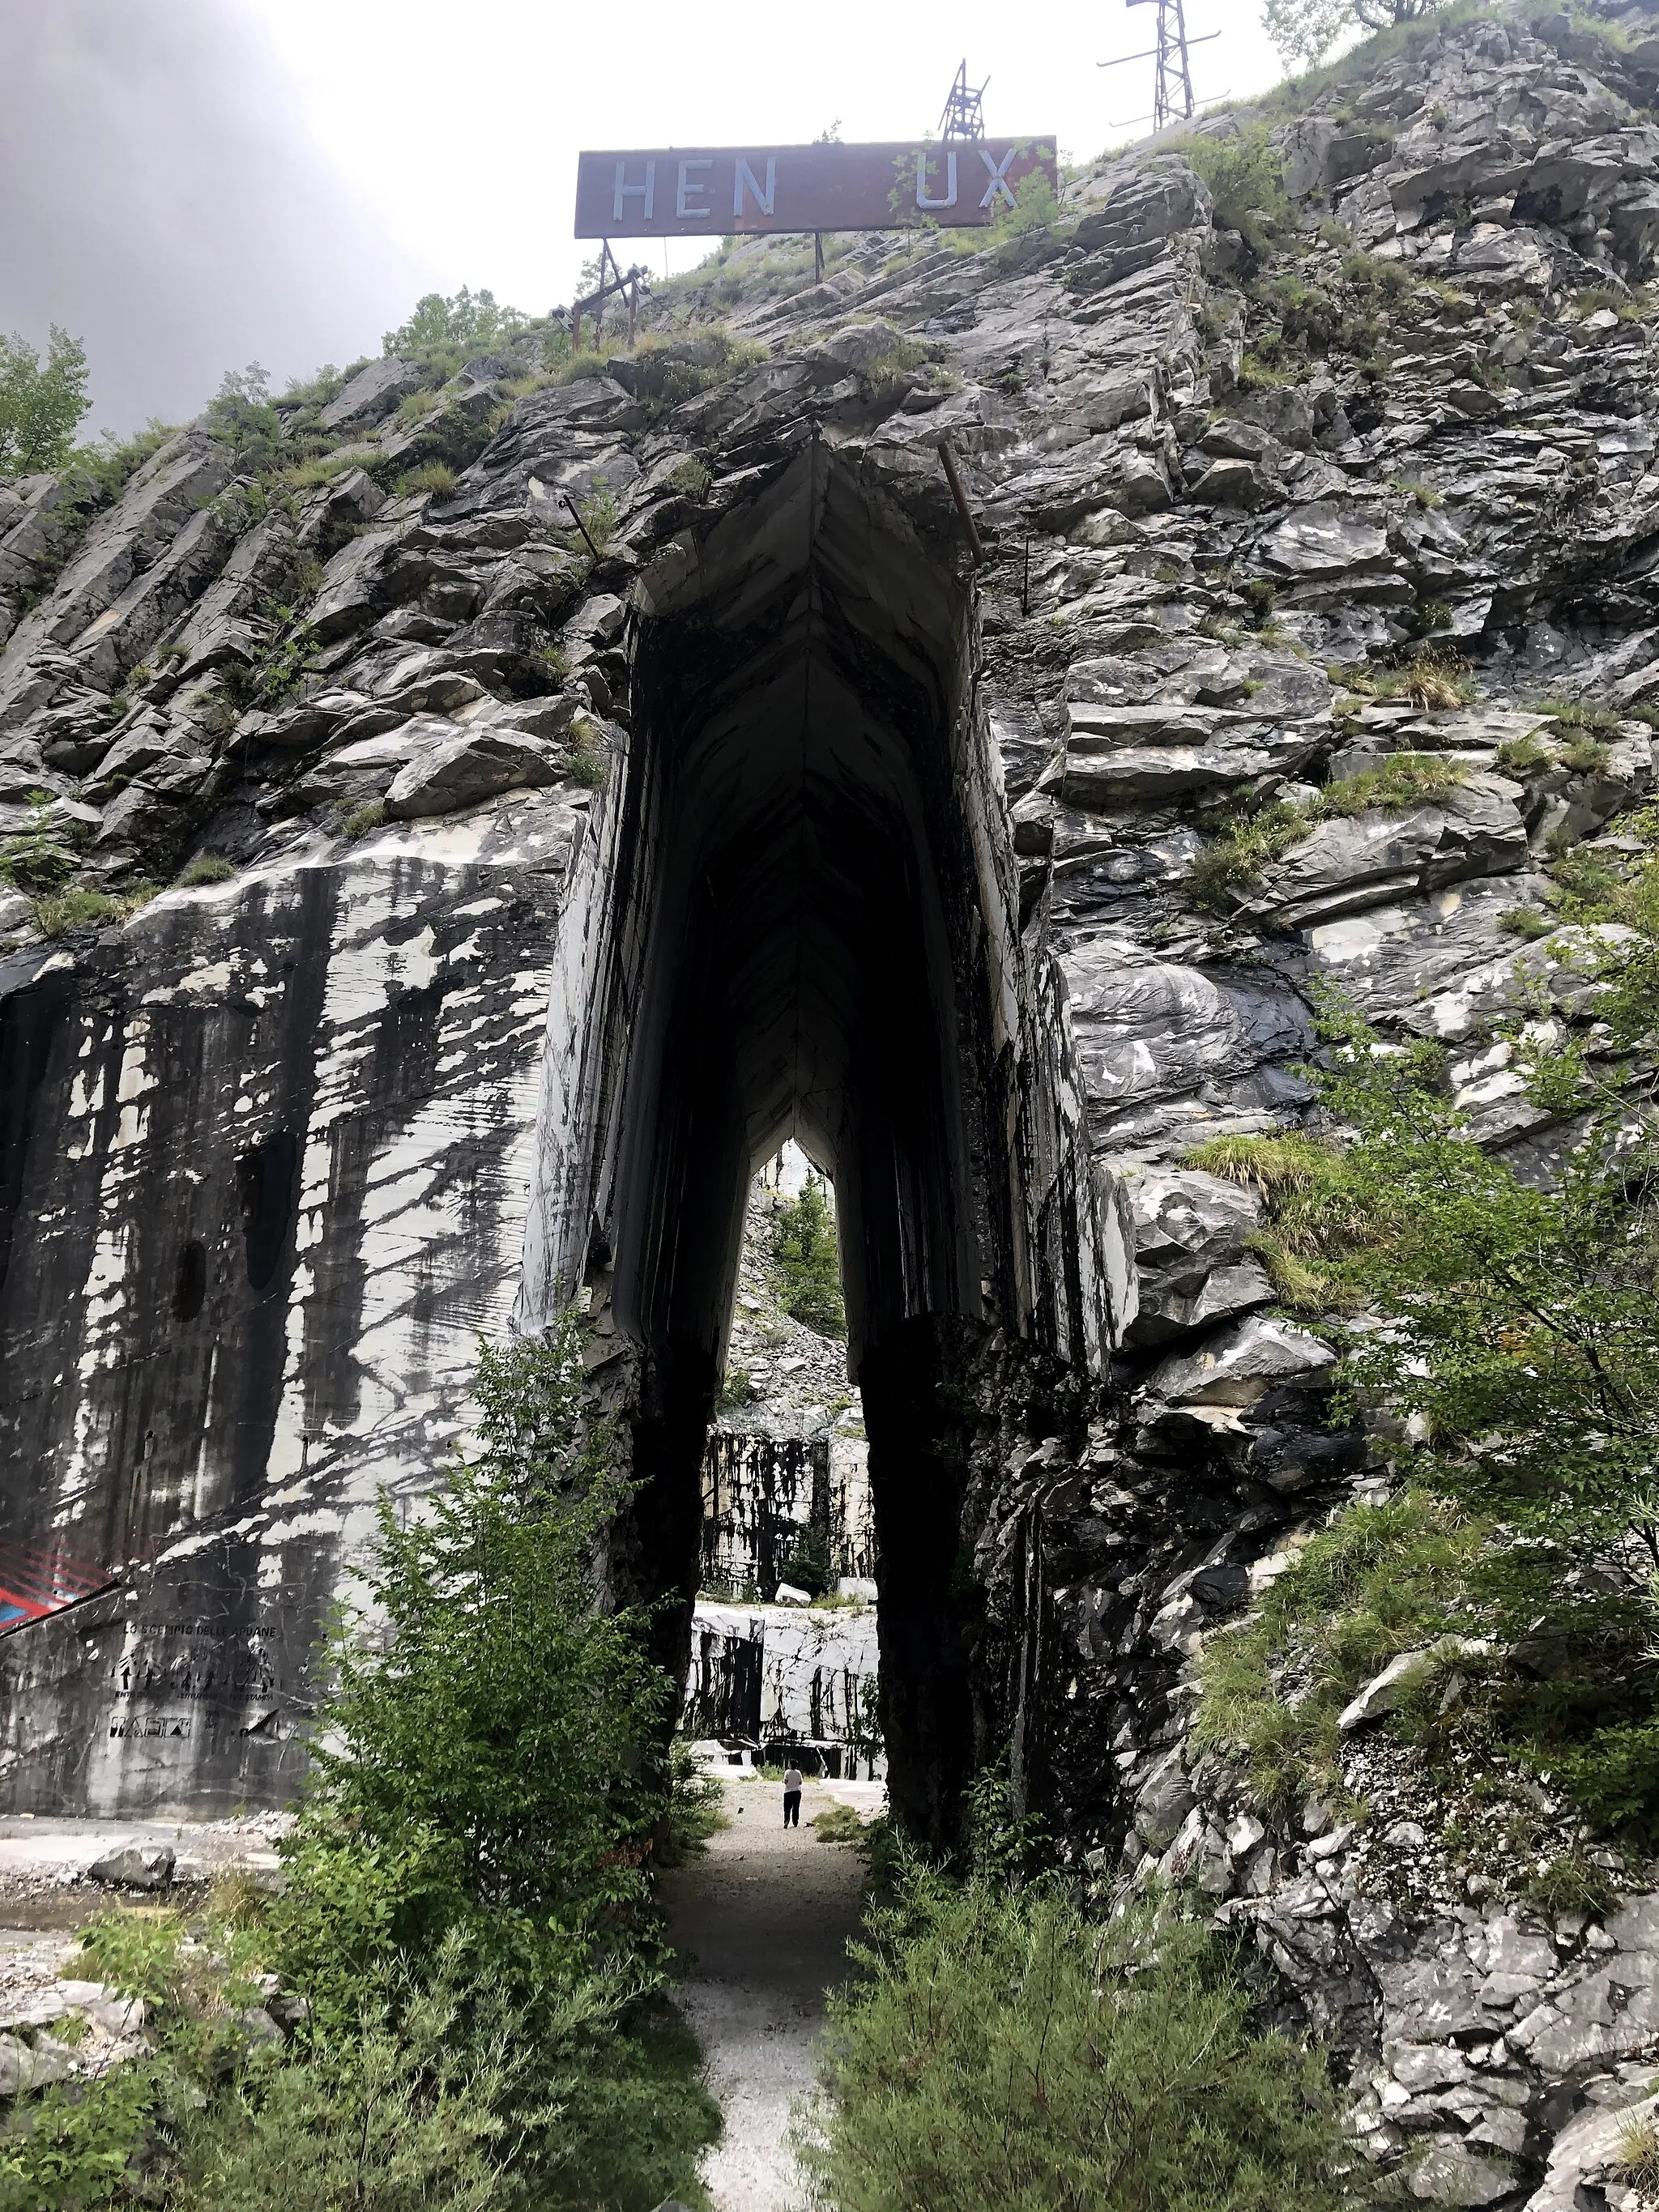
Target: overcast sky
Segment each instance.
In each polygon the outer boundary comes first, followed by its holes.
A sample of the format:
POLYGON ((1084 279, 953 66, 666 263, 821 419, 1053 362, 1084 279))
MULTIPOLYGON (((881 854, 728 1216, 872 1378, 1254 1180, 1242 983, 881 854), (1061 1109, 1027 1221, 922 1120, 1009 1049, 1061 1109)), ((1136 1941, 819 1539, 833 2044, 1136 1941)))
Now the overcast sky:
MULTIPOLYGON (((0 327, 42 343, 52 321, 84 339, 92 360, 96 424, 129 431, 153 414, 174 420, 198 410, 226 368, 258 358, 278 380, 372 351, 422 291, 483 286, 532 313, 568 299, 586 247, 569 236, 578 148, 808 140, 838 120, 845 138, 899 139, 933 127, 957 61, 966 56, 993 133, 1052 131, 1079 158, 1143 131, 1151 95, 1150 63, 1099 71, 1095 62, 1149 45, 1153 9, 1066 0, 960 0, 952 9, 896 9, 889 0, 753 0, 737 7, 654 0, 577 8, 556 0, 0 0, 0 327)), ((1222 32, 1194 56, 1200 100, 1259 90, 1279 74, 1251 5, 1188 0, 1190 30, 1222 32)))

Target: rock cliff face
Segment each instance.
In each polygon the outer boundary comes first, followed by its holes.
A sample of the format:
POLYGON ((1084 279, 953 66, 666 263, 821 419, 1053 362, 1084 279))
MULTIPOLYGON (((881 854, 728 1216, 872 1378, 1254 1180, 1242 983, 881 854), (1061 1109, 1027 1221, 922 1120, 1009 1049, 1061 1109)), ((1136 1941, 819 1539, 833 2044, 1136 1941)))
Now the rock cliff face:
POLYGON ((7 1534, 125 1566, 119 1591, 0 1643, 0 1719, 14 1802, 102 1809, 224 1805, 288 1787, 316 1624, 378 1486, 412 1496, 465 1422, 473 1332, 586 1303, 597 1391, 626 1419, 644 1493, 611 1562, 618 1586, 677 1595, 665 1653, 684 1667, 697 1565, 700 1465, 723 1364, 749 1174, 790 1130, 835 1173, 882 1578, 881 1668, 894 1802, 921 1827, 949 1822, 947 1780, 995 1745, 1083 1856, 1194 1870, 1354 2059, 1378 2157, 1430 2147, 1412 2187, 1463 2204, 1522 2194, 1591 2076, 1595 2111, 1628 2101, 1653 2039, 1650 1909, 1535 1926, 1498 1896, 1397 1892, 1345 1831, 1269 1834, 1224 1772, 1184 1750, 1182 1671, 1206 1629, 1240 1611, 1295 1535, 1367 1479, 1365 1441, 1325 1421, 1326 1346, 1274 1312, 1249 1196, 1188 1164, 1196 1141, 1298 1121, 1314 978, 1334 977, 1388 1035, 1441 1037, 1483 1135, 1542 1169, 1560 1138, 1527 1103, 1492 1030, 1526 987, 1578 1019, 1581 987, 1523 942, 1556 853, 1608 837, 1650 785, 1659 653, 1652 257, 1659 234, 1658 40, 1554 18, 1462 24, 1279 123, 1297 248, 1255 249, 1175 149, 1102 164, 1071 189, 1066 223, 974 251, 856 240, 817 285, 759 246, 657 300, 658 349, 526 392, 526 350, 473 362, 413 416, 416 368, 376 363, 329 404, 333 474, 266 504, 200 427, 173 439, 70 545, 48 483, 12 488, 0 513, 0 804, 46 789, 106 885, 217 854, 227 879, 154 897, 122 926, 42 941, 21 897, 3 907, 7 1534), (1287 805, 1245 861, 1219 818, 1242 799, 1287 805), (988 552, 975 569, 939 459, 950 441, 988 552), (1561 705, 1609 709, 1597 743, 1570 744, 1561 705), (397 495, 398 471, 442 461, 453 488, 397 495), (721 300, 747 352, 697 326, 721 300), (1389 781, 1400 754, 1433 756, 1437 775, 1389 781))

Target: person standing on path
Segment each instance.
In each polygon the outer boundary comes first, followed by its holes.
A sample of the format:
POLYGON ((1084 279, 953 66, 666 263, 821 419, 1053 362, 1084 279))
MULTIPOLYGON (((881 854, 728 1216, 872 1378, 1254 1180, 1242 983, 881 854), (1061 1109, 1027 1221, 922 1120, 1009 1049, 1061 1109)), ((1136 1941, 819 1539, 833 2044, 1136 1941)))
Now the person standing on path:
POLYGON ((791 1826, 799 1827, 803 1779, 802 1772, 792 1759, 786 1768, 783 1778, 783 1820, 786 1829, 791 1826))

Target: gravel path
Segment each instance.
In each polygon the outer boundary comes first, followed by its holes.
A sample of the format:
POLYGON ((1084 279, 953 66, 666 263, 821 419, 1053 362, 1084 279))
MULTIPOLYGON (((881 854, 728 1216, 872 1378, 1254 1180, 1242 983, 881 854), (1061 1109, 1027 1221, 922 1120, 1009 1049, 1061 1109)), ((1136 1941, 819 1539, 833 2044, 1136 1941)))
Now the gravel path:
POLYGON ((777 1781, 726 1779, 725 1808, 729 1822, 694 1863, 662 1878, 673 1942, 696 1961, 679 1999, 705 2045, 712 2089, 726 2118, 723 2138, 707 2157, 703 2173, 719 2212, 796 2212, 806 2199, 787 2139, 792 2106, 814 2083, 813 2045, 823 2022, 825 1991, 844 1977, 846 1941, 858 1931, 861 1859, 852 1849, 820 1844, 809 1823, 837 1798, 869 1817, 882 1808, 880 1784, 806 1784, 799 1831, 783 1831, 777 1781))

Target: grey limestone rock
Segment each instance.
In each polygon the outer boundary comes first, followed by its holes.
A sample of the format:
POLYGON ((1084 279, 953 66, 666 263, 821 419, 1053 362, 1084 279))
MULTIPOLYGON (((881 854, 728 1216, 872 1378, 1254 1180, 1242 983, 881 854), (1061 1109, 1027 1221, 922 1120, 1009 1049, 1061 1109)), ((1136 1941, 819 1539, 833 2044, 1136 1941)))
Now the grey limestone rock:
POLYGON ((1576 2212, 1586 2203, 1607 2196, 1610 2183, 1615 2186, 1625 2180, 1625 2147, 1630 2136, 1659 2118, 1659 2100, 1628 2092, 1629 2102, 1594 2103, 1566 2123, 1550 2146, 1548 2165, 1541 2184, 1526 2203, 1525 2212, 1576 2212))
POLYGON ((1376 906, 1390 904, 1413 892, 1431 892, 1468 876, 1487 877, 1524 866, 1530 857, 1525 824, 1517 808, 1521 788, 1501 776, 1477 774, 1461 787, 1404 808, 1371 808, 1356 816, 1336 816, 1323 821, 1266 872, 1261 890, 1241 899, 1241 910, 1259 924, 1306 928, 1376 906))
POLYGON ((559 781, 559 756, 544 740, 487 724, 476 729, 461 730, 417 752, 391 781, 386 800, 387 813, 394 818, 410 819, 458 811, 510 789, 544 787, 559 781))
POLYGON ((388 356, 372 362, 357 373, 322 410, 319 422, 324 429, 336 434, 368 429, 392 413, 404 398, 421 389, 426 380, 419 364, 388 356))
POLYGON ((1245 1257, 1245 1243, 1259 1222, 1260 1203, 1248 1189, 1200 1171, 1152 1171, 1139 1178, 1130 1187, 1139 1277, 1138 1313, 1127 1333, 1129 1343, 1163 1344, 1270 1301, 1273 1288, 1262 1267, 1245 1257))
POLYGON ((37 2035, 33 2045, 9 2034, 0 2034, 0 2100, 9 2100, 68 2079, 73 2071, 73 2054, 67 2047, 48 2036, 37 2035))
POLYGON ((1273 1385, 1285 1381, 1315 1382, 1334 1364, 1335 1355, 1326 1343, 1289 1322, 1268 1317, 1251 1316, 1226 1327, 1193 1351, 1170 1355, 1155 1369, 1148 1387, 1153 1395, 1176 1405, 1243 1408, 1253 1405, 1273 1385))

